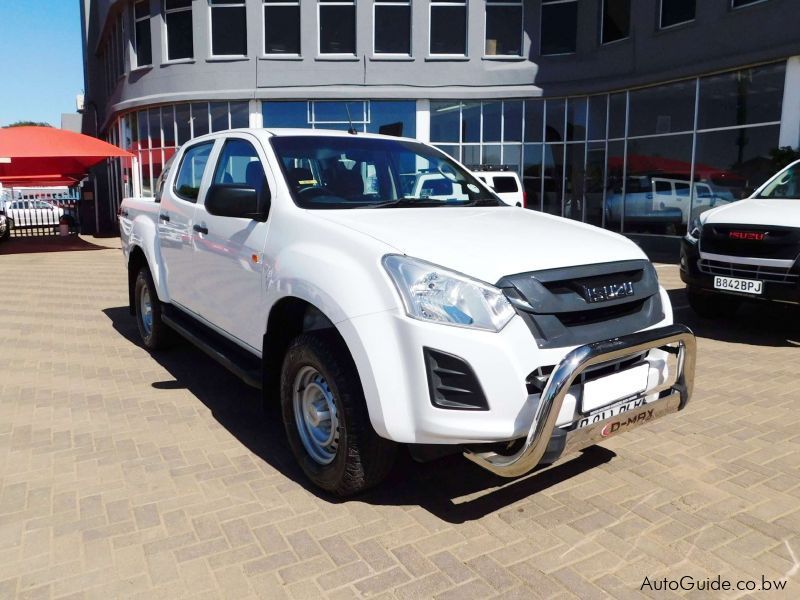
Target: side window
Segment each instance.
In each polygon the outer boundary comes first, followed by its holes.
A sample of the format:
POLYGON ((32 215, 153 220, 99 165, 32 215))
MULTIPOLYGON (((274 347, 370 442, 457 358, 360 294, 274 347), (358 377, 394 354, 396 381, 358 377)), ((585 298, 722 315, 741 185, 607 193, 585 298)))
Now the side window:
MULTIPOLYGON (((685 197, 689 197, 689 184, 682 182, 675 182, 675 190, 677 196, 685 197)), ((697 186, 699 192, 701 187, 697 186)), ((702 192, 699 194, 702 196, 702 192)))
POLYGON ((672 195, 672 187, 670 182, 661 180, 654 180, 655 189, 655 193, 659 195, 672 195))
POLYGON ((266 186, 266 179, 262 163, 255 149, 251 143, 242 139, 232 138, 226 141, 215 170, 214 179, 214 184, 240 185, 254 188, 259 192, 266 186))
POLYGON ((494 188, 497 193, 513 193, 519 191, 516 179, 511 176, 494 176, 494 188))
POLYGON ((198 197, 203 176, 214 142, 208 142, 199 144, 188 149, 184 154, 178 174, 175 181, 174 190, 179 197, 190 202, 196 202, 198 197))

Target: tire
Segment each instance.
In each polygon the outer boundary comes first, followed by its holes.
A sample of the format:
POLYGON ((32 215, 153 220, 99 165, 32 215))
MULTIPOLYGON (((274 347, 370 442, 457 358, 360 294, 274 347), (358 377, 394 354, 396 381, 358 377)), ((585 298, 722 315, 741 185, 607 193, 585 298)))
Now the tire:
POLYGON ((14 223, 12 219, 7 217, 6 220, 6 227, 4 233, 0 239, 5 240, 10 239, 12 228, 13 230, 14 223))
POLYGON ((687 295, 689 304, 693 311, 702 318, 709 319, 720 317, 733 317, 736 313, 741 303, 740 299, 736 297, 719 294, 704 293, 692 288, 687 288, 687 295))
POLYGON ((149 269, 144 265, 138 273, 134 289, 135 315, 139 332, 144 346, 148 351, 155 351, 169 347, 174 340, 174 332, 161 320, 162 310, 162 305, 158 297, 149 269))
POLYGON ((356 369, 343 342, 333 334, 317 332, 302 334, 290 343, 282 365, 280 392, 281 408, 284 425, 291 450, 306 476, 318 487, 339 497, 352 496, 380 483, 391 469, 396 451, 396 444, 377 435, 371 426, 362 388, 356 369))

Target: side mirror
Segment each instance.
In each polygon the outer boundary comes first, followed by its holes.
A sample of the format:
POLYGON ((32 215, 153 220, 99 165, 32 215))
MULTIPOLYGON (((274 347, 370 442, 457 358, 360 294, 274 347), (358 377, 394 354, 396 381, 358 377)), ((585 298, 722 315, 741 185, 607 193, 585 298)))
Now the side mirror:
POLYGON ((214 184, 208 190, 205 201, 205 207, 209 214, 217 216, 239 218, 247 218, 263 222, 267 220, 270 206, 270 200, 268 187, 264 185, 260 194, 255 188, 246 185, 226 184, 214 184))

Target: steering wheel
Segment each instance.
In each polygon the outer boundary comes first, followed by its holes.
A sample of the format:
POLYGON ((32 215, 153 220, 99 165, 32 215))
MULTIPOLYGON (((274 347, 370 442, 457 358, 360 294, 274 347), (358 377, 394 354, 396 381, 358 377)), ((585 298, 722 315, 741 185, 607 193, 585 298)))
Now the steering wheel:
POLYGON ((316 185, 309 186, 303 187, 297 190, 298 195, 304 198, 309 200, 321 196, 328 196, 335 195, 329 190, 325 186, 316 185))

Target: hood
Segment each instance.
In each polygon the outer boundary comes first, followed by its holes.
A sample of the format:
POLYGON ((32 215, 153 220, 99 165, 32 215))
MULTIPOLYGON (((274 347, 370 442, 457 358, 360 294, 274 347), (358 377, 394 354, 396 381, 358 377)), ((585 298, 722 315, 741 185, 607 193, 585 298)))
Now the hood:
POLYGON ((800 199, 780 199, 776 200, 758 199, 745 199, 713 209, 704 213, 701 219, 703 223, 714 224, 731 224, 800 227, 800 199))
POLYGON ((581 223, 522 208, 504 207, 482 208, 474 207, 434 207, 427 208, 364 209, 320 211, 322 218, 365 234, 393 247, 400 253, 440 265, 489 283, 496 283, 502 276, 537 270, 647 258, 634 243, 623 236, 581 223))

